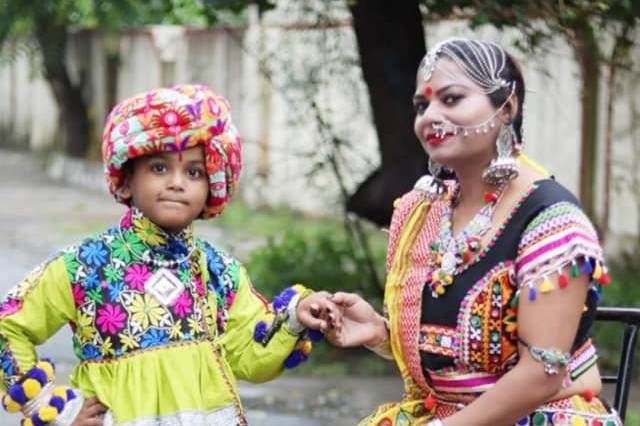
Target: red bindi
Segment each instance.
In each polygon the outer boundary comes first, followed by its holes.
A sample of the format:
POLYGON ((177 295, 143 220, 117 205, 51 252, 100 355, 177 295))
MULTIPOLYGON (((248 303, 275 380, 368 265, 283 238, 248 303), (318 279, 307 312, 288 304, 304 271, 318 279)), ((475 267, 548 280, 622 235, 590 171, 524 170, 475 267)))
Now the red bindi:
POLYGON ((433 90, 431 86, 427 86, 423 91, 424 95, 429 97, 433 94, 433 90))

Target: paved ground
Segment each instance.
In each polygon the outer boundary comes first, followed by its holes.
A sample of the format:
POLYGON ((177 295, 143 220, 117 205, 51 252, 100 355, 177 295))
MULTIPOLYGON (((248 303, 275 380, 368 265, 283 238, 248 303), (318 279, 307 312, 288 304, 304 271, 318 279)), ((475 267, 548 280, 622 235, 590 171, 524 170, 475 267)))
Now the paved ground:
MULTIPOLYGON (((32 268, 57 249, 77 241, 84 235, 102 229, 119 218, 124 209, 112 201, 107 193, 70 187, 54 182, 45 176, 36 160, 21 154, 0 150, 0 261, 0 296, 4 294, 32 268)), ((241 384, 241 396, 248 409, 251 425, 278 426, 306 425, 313 426, 329 425, 344 426, 356 424, 356 420, 380 402, 397 398, 400 394, 400 382, 397 378, 363 379, 345 378, 341 379, 303 378, 286 374, 282 379, 261 385, 241 384)), ((38 350, 41 355, 51 357, 58 362, 60 376, 64 376, 75 362, 70 343, 70 333, 66 327, 38 350)), ((215 243, 233 238, 224 231, 208 228, 206 238, 215 243)), ((9 416, 0 409, 0 426, 19 425, 16 416, 9 416)))

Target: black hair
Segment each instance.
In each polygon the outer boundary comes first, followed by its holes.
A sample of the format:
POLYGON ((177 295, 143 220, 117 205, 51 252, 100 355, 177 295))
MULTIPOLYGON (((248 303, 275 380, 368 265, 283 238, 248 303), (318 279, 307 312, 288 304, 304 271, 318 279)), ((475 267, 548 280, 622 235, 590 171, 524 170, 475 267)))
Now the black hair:
MULTIPOLYGON (((520 66, 510 53, 497 44, 477 40, 457 39, 451 39, 442 44, 447 47, 445 56, 437 52, 436 56, 445 58, 451 55, 455 55, 455 62, 462 62, 475 70, 481 75, 486 68, 486 63, 495 63, 497 69, 503 68, 497 77, 504 80, 509 84, 487 95, 494 107, 498 108, 505 103, 511 94, 515 83, 515 89, 514 93, 517 99, 518 110, 515 116, 510 117, 519 142, 522 142, 523 107, 525 96, 525 85, 520 66), (483 57, 478 57, 478 52, 486 52, 491 51, 491 58, 483 57)), ((494 78, 494 76, 487 76, 487 78, 494 78)))

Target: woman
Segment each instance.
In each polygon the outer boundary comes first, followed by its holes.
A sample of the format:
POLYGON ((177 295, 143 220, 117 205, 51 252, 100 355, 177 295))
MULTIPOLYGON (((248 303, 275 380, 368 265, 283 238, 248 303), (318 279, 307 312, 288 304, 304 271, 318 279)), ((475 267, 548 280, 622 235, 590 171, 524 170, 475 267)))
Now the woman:
POLYGON ((588 336, 601 287, 609 282, 596 232, 572 194, 520 154, 525 87, 521 72, 512 57, 496 44, 466 39, 450 39, 438 45, 426 55, 418 71, 415 97, 415 133, 430 158, 431 175, 420 179, 414 189, 397 202, 392 220, 388 250, 384 316, 377 314, 369 304, 356 295, 338 292, 332 299, 343 307, 343 320, 327 338, 338 346, 366 345, 383 356, 394 359, 404 379, 405 395, 401 402, 383 405, 360 424, 385 426, 402 425, 622 425, 620 418, 597 397, 601 389, 595 350, 588 336), (455 179, 443 182, 436 178, 443 166, 455 174, 455 179))

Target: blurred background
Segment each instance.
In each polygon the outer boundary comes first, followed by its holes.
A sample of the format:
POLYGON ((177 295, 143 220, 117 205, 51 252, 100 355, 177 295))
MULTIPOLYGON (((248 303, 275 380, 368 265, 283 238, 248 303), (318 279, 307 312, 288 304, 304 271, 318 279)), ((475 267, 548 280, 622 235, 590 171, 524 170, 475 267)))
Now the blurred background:
MULTIPOLYGON (((50 253, 116 221, 123 209, 109 198, 102 174, 99 146, 106 115, 116 102, 147 89, 181 83, 203 83, 229 98, 235 123, 243 138, 243 174, 239 194, 220 218, 197 225, 202 235, 245 261, 256 287, 270 296, 289 284, 301 281, 317 289, 359 291, 379 306, 383 291, 386 232, 393 201, 426 172, 427 159, 413 133, 412 97, 417 66, 428 48, 451 36, 476 37, 501 43, 520 60, 526 79, 525 152, 546 167, 579 197, 604 241, 614 281, 604 294, 603 305, 640 306, 640 96, 640 0, 445 1, 441 0, 192 0, 0 0, 0 277, 0 290, 3 294, 50 253)), ((267 385, 240 388, 255 424, 350 425, 380 402, 400 398, 401 386, 393 366, 362 350, 339 351, 322 344, 303 368, 267 385)), ((598 326, 595 336, 605 370, 616 367, 620 332, 598 326)), ((63 331, 40 352, 57 358, 66 371, 74 363, 68 331, 63 331)), ((640 424, 640 389, 633 388, 628 424, 640 424)), ((15 421, 0 414, 0 424, 15 421)))

